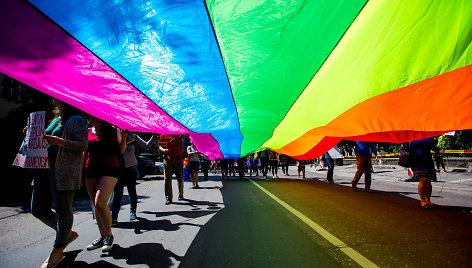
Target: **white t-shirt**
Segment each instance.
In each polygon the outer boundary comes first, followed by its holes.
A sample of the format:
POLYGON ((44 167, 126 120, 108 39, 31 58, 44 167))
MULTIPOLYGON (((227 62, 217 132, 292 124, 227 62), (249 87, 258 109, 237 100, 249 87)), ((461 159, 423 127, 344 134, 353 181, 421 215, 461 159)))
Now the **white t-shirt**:
MULTIPOLYGON (((189 154, 189 161, 199 161, 199 155, 197 154, 189 154)), ((187 151, 194 152, 198 152, 196 148, 193 146, 188 146, 187 149, 187 151)))

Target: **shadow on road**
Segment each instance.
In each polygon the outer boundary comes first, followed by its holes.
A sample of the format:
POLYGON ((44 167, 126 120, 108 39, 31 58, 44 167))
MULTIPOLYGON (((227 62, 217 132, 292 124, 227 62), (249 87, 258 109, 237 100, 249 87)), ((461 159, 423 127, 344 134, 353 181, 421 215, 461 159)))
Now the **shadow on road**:
MULTIPOLYGON (((171 221, 166 219, 153 221, 144 218, 138 217, 138 221, 124 222, 120 222, 113 228, 130 229, 134 229, 135 234, 140 234, 145 232, 157 230, 172 231, 178 231, 182 225, 196 226, 200 227, 202 226, 194 224, 188 223, 181 223, 175 224, 171 223, 171 221)), ((142 212, 145 213, 147 212, 142 212)))
POLYGON ((57 268, 66 267, 122 267, 110 263, 105 260, 109 258, 126 260, 126 265, 137 265, 141 264, 150 267, 170 267, 174 265, 171 259, 172 258, 180 261, 181 257, 166 249, 160 243, 142 243, 140 244, 134 245, 128 248, 124 248, 117 244, 114 245, 112 250, 107 254, 103 254, 101 255, 104 259, 94 263, 88 263, 81 261, 74 261, 77 256, 82 250, 78 250, 65 253, 65 259, 57 268))

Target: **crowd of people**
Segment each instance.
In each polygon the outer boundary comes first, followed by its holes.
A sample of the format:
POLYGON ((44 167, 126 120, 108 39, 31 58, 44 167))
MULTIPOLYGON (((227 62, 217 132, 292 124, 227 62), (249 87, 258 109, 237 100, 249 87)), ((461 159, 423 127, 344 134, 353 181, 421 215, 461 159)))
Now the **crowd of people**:
MULTIPOLYGON (((88 251, 100 248, 102 252, 108 252, 113 246, 114 238, 111 227, 118 223, 118 215, 121 208, 124 187, 126 184, 130 201, 130 220, 136 220, 137 204, 136 182, 138 175, 136 152, 139 149, 145 150, 158 143, 159 152, 163 155, 165 195, 165 205, 173 203, 172 176, 175 175, 178 185, 178 200, 184 200, 184 186, 183 169, 184 155, 188 155, 190 178, 194 189, 200 188, 198 174, 201 169, 204 180, 208 180, 209 173, 221 173, 222 181, 237 174, 241 178, 261 175, 266 180, 270 171, 273 179, 279 179, 278 170, 280 166, 285 177, 289 176, 289 164, 296 161, 286 155, 267 149, 252 153, 239 159, 218 159, 212 161, 198 150, 192 142, 185 149, 182 142, 190 139, 188 134, 181 135, 155 134, 146 142, 140 136, 118 128, 98 118, 90 116, 88 122, 80 110, 58 100, 54 99, 53 103, 56 107, 45 131, 49 164, 49 170, 39 170, 33 181, 34 187, 31 206, 32 214, 57 232, 52 251, 41 267, 54 267, 64 258, 63 250, 80 235, 72 230, 73 222, 72 203, 75 191, 84 183, 92 205, 98 229, 99 237, 86 247, 88 251), (111 195, 113 200, 109 206, 111 195)), ((403 150, 408 150, 415 160, 411 167, 415 176, 419 179, 418 190, 423 208, 430 208, 434 206, 430 199, 432 189, 431 182, 437 179, 431 151, 439 152, 432 137, 403 144, 403 150)), ((357 169, 351 184, 353 190, 358 191, 357 184, 363 174, 365 182, 365 191, 371 194, 372 155, 378 156, 374 142, 352 141, 351 144, 355 149, 357 169)), ((342 157, 336 145, 318 160, 327 167, 327 183, 334 184, 334 164, 336 158, 342 157)), ((307 160, 296 160, 298 178, 306 178, 305 169, 307 160)), ((438 154, 435 158, 439 163, 442 160, 438 154)))

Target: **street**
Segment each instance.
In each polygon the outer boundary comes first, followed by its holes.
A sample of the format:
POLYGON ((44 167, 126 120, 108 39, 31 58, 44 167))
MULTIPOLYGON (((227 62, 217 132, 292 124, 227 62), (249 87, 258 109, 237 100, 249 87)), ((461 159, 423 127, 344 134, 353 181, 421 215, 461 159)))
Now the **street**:
MULTIPOLYGON (((334 173, 335 185, 325 183, 326 171, 307 166, 307 179, 297 179, 295 167, 290 168, 290 176, 275 180, 270 176, 266 181, 259 177, 241 180, 235 177, 221 182, 219 174, 212 174, 209 181, 200 181, 201 189, 191 189, 191 182, 184 182, 185 200, 165 205, 163 176, 156 176, 138 182, 138 221, 128 221, 129 205, 126 194, 120 215, 118 226, 114 227, 115 246, 107 255, 98 250, 88 251, 84 248, 98 236, 98 229, 92 217, 89 201, 86 196, 77 196, 74 203, 75 216, 73 229, 81 235, 65 251, 66 258, 59 267, 319 267, 447 267, 472 267, 472 176, 470 172, 440 174, 438 182, 434 182, 432 202, 441 205, 431 210, 422 209, 419 205, 416 182, 405 182, 408 178, 406 171, 397 166, 375 166, 372 187, 376 192, 372 194, 363 192, 363 177, 359 186, 360 192, 353 192, 349 185, 356 168, 352 165, 336 167, 334 173)), ((51 250, 55 233, 30 214, 13 207, 2 207, 0 211, 0 267, 39 267, 51 250)), ((177 196, 177 183, 173 181, 174 196, 177 196)))

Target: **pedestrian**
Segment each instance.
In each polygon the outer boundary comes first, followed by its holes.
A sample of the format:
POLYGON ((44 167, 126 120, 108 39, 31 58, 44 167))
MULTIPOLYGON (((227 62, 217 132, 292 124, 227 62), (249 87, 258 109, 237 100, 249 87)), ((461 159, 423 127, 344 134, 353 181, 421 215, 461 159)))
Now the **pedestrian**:
POLYGON ((331 157, 327 151, 323 156, 322 160, 320 161, 324 161, 327 167, 328 167, 327 176, 327 182, 331 184, 334 184, 333 176, 334 170, 334 161, 331 157))
POLYGON ((282 171, 285 176, 289 176, 288 171, 289 159, 287 155, 283 154, 279 154, 280 166, 281 164, 282 171))
POLYGON ((255 165, 254 164, 254 160, 255 154, 251 154, 247 156, 247 160, 249 172, 249 176, 252 177, 252 173, 254 170, 255 165))
POLYGON ((164 155, 164 161, 165 191, 166 202, 164 203, 167 205, 171 204, 173 200, 172 181, 172 175, 175 174, 178 184, 179 193, 178 200, 184 200, 183 179, 183 168, 184 152, 182 148, 182 140, 187 138, 190 136, 188 134, 178 135, 171 135, 163 134, 160 138, 159 145, 159 149, 164 155))
MULTIPOLYGON (((442 168, 443 172, 447 173, 442 155, 440 154, 440 150, 436 151, 435 151, 433 155, 436 165, 436 172, 440 172, 442 166, 442 168)), ((437 139, 437 143, 436 147, 443 149, 445 137, 447 135, 443 134, 439 136, 434 139, 437 139)))
POLYGON ((112 214, 112 227, 118 223, 118 217, 121 207, 124 185, 126 185, 130 201, 130 213, 129 220, 136 220, 137 202, 136 181, 139 176, 138 165, 136 154, 137 149, 147 150, 154 144, 157 139, 157 134, 154 133, 148 141, 144 141, 139 135, 131 134, 126 130, 122 132, 122 139, 127 142, 124 143, 125 148, 120 160, 120 175, 113 191, 112 214))
POLYGON ((302 173, 302 178, 306 178, 305 175, 305 170, 306 160, 298 160, 297 162, 298 178, 300 178, 300 173, 302 173))
POLYGON ((219 159, 215 159, 217 160, 213 160, 211 161, 210 170, 212 173, 213 174, 217 174, 219 169, 219 159))
POLYGON ((253 170, 256 174, 255 176, 258 176, 259 172, 260 162, 259 155, 257 152, 252 155, 254 155, 253 162, 252 166, 253 170))
POLYGON ((328 168, 327 175, 327 182, 331 184, 334 184, 333 173, 334 175, 334 159, 338 159, 343 158, 343 156, 340 151, 337 145, 335 145, 335 146, 323 155, 323 157, 322 161, 324 160, 328 168))
POLYGON ((272 150, 269 150, 269 161, 272 174, 273 178, 274 179, 278 179, 278 168, 279 158, 278 153, 272 150))
POLYGON ((107 203, 118 180, 120 170, 119 155, 125 151, 126 139, 127 134, 125 131, 121 132, 109 123, 93 116, 93 126, 88 133, 89 144, 86 167, 86 186, 89 197, 92 202, 99 231, 100 237, 87 246, 87 250, 93 250, 99 248, 104 252, 108 252, 113 246, 114 239, 111 228, 112 222, 112 216, 109 207, 107 203))
POLYGON ((351 185, 354 191, 358 191, 357 184, 359 181, 361 176, 365 173, 365 192, 372 193, 374 192, 371 189, 371 181, 372 165, 371 158, 373 153, 377 159, 377 150, 375 145, 373 142, 359 141, 355 141, 353 145, 355 146, 356 162, 357 166, 357 170, 353 179, 351 185))
POLYGON ((48 185, 46 181, 38 182, 42 185, 35 185, 35 189, 36 193, 33 194, 32 206, 33 214, 50 227, 56 230, 56 237, 53 250, 52 251, 41 267, 55 267, 64 259, 63 251, 65 247, 77 238, 78 234, 72 230, 73 220, 73 215, 72 204, 75 191, 80 189, 82 175, 83 157, 88 145, 87 134, 87 124, 82 115, 81 111, 61 101, 54 99, 52 103, 56 106, 59 115, 48 128, 47 132, 52 135, 44 135, 48 145, 48 150, 50 178, 48 185), (51 193, 54 204, 54 211, 51 210, 51 193))
MULTIPOLYGON (((244 179, 245 167, 246 161, 246 157, 241 157, 241 158, 237 160, 237 164, 238 168, 239 177, 241 180, 244 179)), ((235 161, 233 160, 231 159, 231 161, 235 161)))
POLYGON ((208 181, 208 174, 211 163, 211 162, 206 155, 202 155, 201 160, 201 170, 204 176, 204 180, 207 181, 208 181))
POLYGON ((259 158, 261 166, 261 172, 263 176, 264 179, 267 179, 268 165, 269 157, 268 159, 268 154, 267 150, 263 150, 259 152, 259 158))
POLYGON ((191 180, 193 185, 193 189, 197 189, 201 187, 198 184, 198 174, 200 166, 199 152, 197 150, 192 141, 190 144, 187 148, 187 152, 189 157, 190 173, 191 180))
POLYGON ((229 176, 236 176, 235 162, 236 161, 232 159, 228 159, 228 172, 229 176))
MULTIPOLYGON (((52 208, 53 201, 51 173, 49 168, 47 169, 36 169, 33 178, 33 190, 31 200, 31 209, 32 215, 50 227, 56 230, 57 228, 57 223, 55 211, 52 208)), ((61 115, 62 111, 60 111, 58 105, 59 101, 52 98, 52 103, 56 106, 52 112, 53 118, 50 120, 48 125, 45 130, 45 135, 58 137, 62 137, 63 128, 61 115)), ((47 144, 47 149, 49 166, 54 165, 59 147, 59 145, 51 145, 47 144)), ((24 135, 27 132, 28 126, 27 125, 23 130, 24 135)), ((62 102, 61 107, 62 109, 62 102)))
POLYGON ((222 180, 226 179, 224 178, 228 179, 228 160, 226 159, 220 159, 218 162, 219 168, 220 166, 222 176, 222 180))
POLYGON ((422 208, 429 209, 435 205, 430 201, 432 190, 432 186, 430 182, 436 179, 436 174, 433 160, 432 159, 431 151, 438 152, 439 148, 435 144, 434 140, 431 138, 425 138, 427 139, 416 140, 409 143, 409 148, 410 156, 408 157, 413 157, 412 165, 412 169, 414 177, 418 178, 419 182, 418 187, 418 191, 420 198, 420 203, 422 208))

